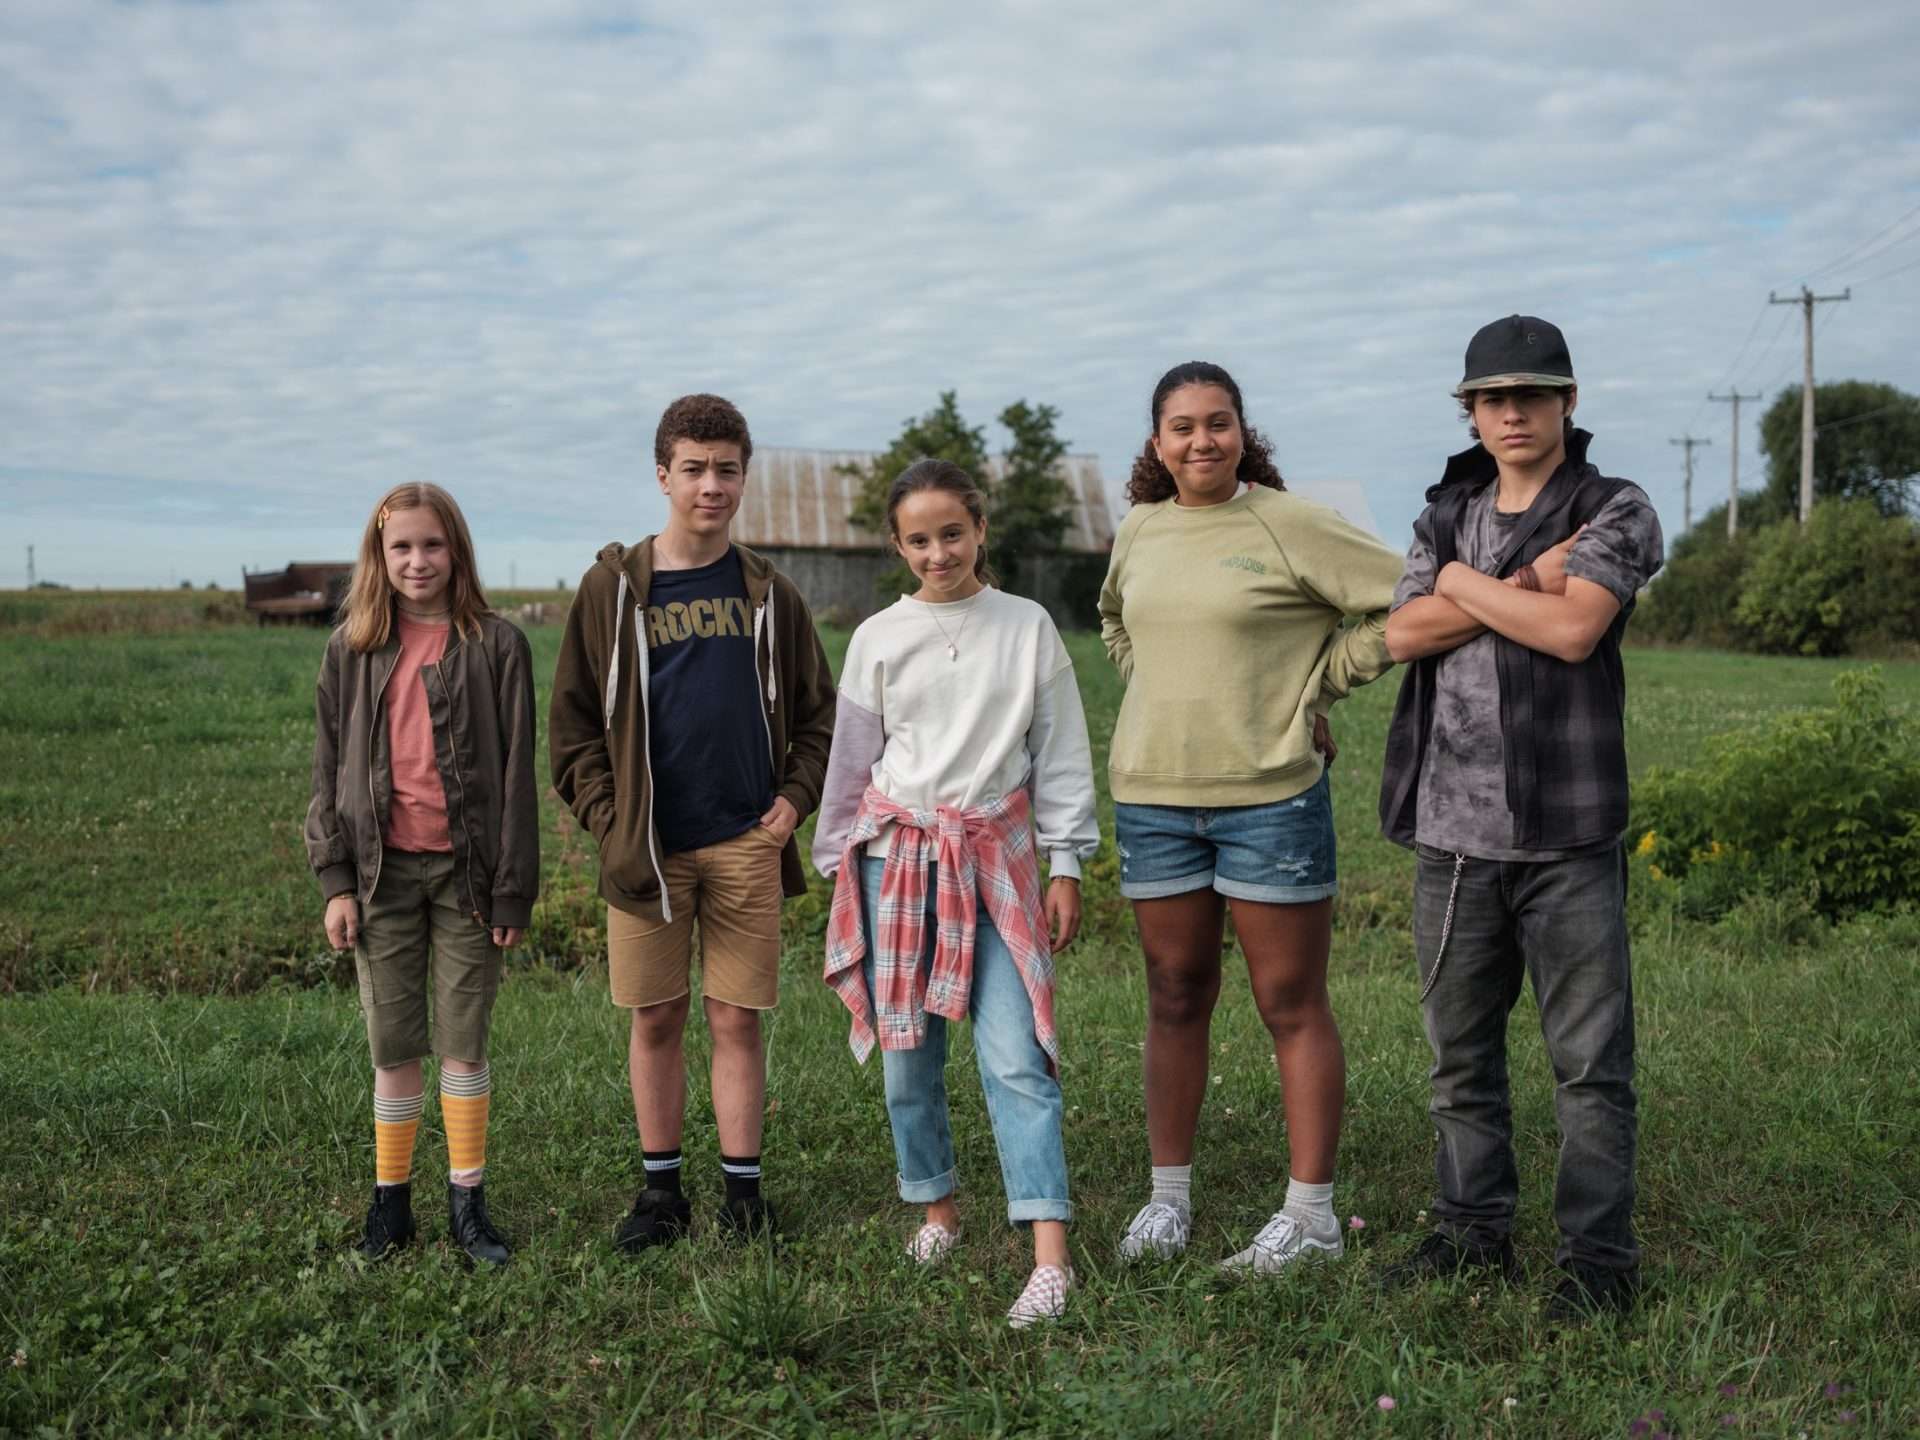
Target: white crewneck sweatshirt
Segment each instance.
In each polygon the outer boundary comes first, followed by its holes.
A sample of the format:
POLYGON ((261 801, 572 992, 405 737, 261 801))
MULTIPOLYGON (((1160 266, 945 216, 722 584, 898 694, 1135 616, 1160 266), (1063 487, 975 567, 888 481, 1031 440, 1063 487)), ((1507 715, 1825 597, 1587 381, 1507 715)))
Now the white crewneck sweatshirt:
MULTIPOLYGON (((849 643, 840 678, 835 730, 812 849, 815 866, 825 876, 838 870, 859 803, 869 783, 900 805, 929 810, 942 806, 965 810, 993 803, 1023 785, 1029 789, 1039 849, 1048 857, 1051 876, 1076 878, 1099 844, 1089 739, 1073 666, 1049 614, 1034 601, 988 588, 965 600, 935 605, 904 597, 859 625, 849 643)), ((891 827, 868 847, 869 855, 885 855, 891 827)))

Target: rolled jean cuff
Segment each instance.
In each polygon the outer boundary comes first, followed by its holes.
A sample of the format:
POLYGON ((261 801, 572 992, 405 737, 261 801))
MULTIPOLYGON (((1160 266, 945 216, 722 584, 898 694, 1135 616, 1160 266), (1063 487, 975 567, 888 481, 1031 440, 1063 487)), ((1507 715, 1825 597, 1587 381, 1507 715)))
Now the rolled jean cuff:
POLYGON ((903 1176, 897 1178, 900 1199, 909 1203, 928 1204, 944 1199, 955 1192, 957 1173, 953 1167, 939 1175, 928 1179, 909 1181, 903 1176))
POLYGON ((1028 1224, 1035 1221, 1057 1221, 1070 1224, 1072 1217, 1072 1208, 1070 1202, 1064 1199, 1026 1199, 1008 1201, 1008 1217, 1011 1224, 1018 1225, 1028 1224))

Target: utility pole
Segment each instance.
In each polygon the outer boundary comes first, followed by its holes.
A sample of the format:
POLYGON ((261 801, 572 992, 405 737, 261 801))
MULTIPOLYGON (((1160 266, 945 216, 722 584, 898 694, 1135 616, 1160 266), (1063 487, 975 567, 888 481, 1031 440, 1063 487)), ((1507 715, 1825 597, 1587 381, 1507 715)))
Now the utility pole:
POLYGON ((1709 439, 1689 435, 1671 439, 1668 443, 1685 447, 1684 515, 1683 530, 1691 530, 1692 514, 1693 451, 1695 447, 1709 445, 1713 442, 1709 439))
POLYGON ((1800 502, 1800 520, 1803 525, 1809 523, 1813 504, 1813 461, 1815 430, 1813 335, 1813 313, 1816 303, 1850 301, 1850 287, 1840 295, 1818 296, 1803 284, 1800 295, 1782 299, 1770 292, 1769 304, 1794 304, 1802 306, 1804 317, 1804 354, 1800 502))
POLYGON ((1711 401, 1732 402, 1731 469, 1727 526, 1727 536, 1730 541, 1737 536, 1739 493, 1740 406, 1743 400, 1762 398, 1760 391, 1750 395, 1743 395, 1735 389, 1725 396, 1710 392, 1707 398, 1711 401))
POLYGON ((26 548, 27 552, 27 587, 30 591, 35 588, 37 581, 35 566, 34 544, 28 544, 26 548))

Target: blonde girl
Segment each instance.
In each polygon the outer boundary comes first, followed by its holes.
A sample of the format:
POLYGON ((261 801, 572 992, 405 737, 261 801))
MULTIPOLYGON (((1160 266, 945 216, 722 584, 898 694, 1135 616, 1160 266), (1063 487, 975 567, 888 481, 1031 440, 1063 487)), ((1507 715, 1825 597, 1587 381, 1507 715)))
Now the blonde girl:
POLYGON ((503 952, 518 944, 528 923, 539 879, 534 703, 529 646, 522 632, 490 610, 480 584, 468 527, 454 499, 437 485, 415 483, 394 487, 375 505, 364 532, 342 622, 329 638, 319 676, 312 798, 304 831, 309 857, 326 900, 325 931, 335 949, 353 948, 374 1073, 376 1178, 359 1253, 376 1260, 414 1239, 410 1171, 424 1099, 421 1059, 430 1051, 438 1056, 443 1120, 448 1142, 450 1234, 469 1259, 500 1267, 512 1254, 489 1218, 483 1185, 490 1084, 487 1037, 503 952))
POLYGON ((813 854, 818 869, 838 876, 829 926, 826 976, 852 1012, 852 1049, 861 1061, 879 1044, 901 1199, 926 1207, 906 1250, 922 1266, 941 1261, 959 1240, 957 1177, 944 1080, 948 1021, 969 1019, 1013 1225, 1031 1227, 1035 1267, 1007 1315, 1014 1328, 1060 1317, 1073 1282, 1066 1241, 1069 1207, 1053 1009, 1053 960, 1078 929, 1080 863, 1098 848, 1089 742, 1073 666, 1046 610, 991 585, 982 491, 967 471, 946 461, 921 460, 895 479, 886 505, 890 535, 920 588, 859 626, 848 646, 813 854), (1049 858, 1044 900, 1037 853, 1049 858))

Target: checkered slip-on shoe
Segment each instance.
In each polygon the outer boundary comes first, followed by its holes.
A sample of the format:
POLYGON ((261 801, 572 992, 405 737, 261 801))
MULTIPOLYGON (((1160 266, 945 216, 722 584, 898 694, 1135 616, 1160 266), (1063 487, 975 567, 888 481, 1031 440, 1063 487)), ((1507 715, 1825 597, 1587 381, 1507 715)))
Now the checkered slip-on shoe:
POLYGON ((1074 1285, 1071 1267, 1044 1265, 1035 1268, 1023 1290, 1007 1313, 1010 1328, 1023 1329, 1040 1322, 1057 1320, 1065 1314, 1067 1293, 1074 1285))
POLYGON ((945 1258, 959 1242, 959 1232, 932 1222, 924 1224, 908 1241, 905 1248, 909 1257, 921 1266, 931 1265, 945 1258))

